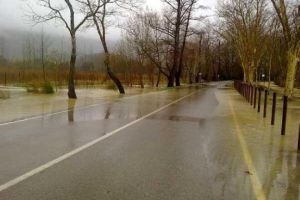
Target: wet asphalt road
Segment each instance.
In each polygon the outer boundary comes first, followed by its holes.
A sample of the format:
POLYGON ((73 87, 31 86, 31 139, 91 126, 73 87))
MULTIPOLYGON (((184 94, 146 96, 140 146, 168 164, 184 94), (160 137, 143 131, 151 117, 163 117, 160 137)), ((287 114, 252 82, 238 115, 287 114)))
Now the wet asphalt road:
POLYGON ((262 122, 246 107, 241 97, 232 90, 224 90, 220 89, 224 82, 204 89, 197 87, 183 88, 120 99, 87 108, 67 112, 38 119, 0 126, 0 185, 65 154, 114 130, 150 113, 182 97, 187 97, 146 118, 131 125, 104 140, 9 188, 0 192, 0 200, 80 200, 118 200, 148 199, 167 200, 230 199, 299 199, 299 157, 292 149, 292 136, 284 141, 274 134, 275 130, 262 122))

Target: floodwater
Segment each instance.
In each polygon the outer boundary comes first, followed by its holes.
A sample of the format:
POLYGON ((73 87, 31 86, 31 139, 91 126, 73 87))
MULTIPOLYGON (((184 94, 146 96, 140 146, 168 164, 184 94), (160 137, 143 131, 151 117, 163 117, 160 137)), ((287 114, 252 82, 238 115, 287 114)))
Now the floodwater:
POLYGON ((249 105, 244 98, 232 89, 223 86, 227 83, 214 83, 205 88, 194 86, 174 89, 121 98, 110 97, 93 101, 97 105, 82 107, 76 106, 79 101, 66 101, 65 108, 71 108, 66 112, 35 119, 0 126, 0 187, 23 174, 86 144, 117 130, 113 135, 39 173, 34 174, 23 181, 13 185, 0 192, 0 200, 19 200, 23 199, 38 200, 58 199, 71 200, 99 199, 103 200, 118 199, 126 200, 139 199, 151 200, 155 199, 174 200, 217 199, 242 199, 249 200, 256 199, 293 200, 300 199, 300 155, 297 150, 300 110, 297 102, 292 102, 288 112, 287 131, 285 136, 280 135, 281 102, 279 100, 275 126, 270 125, 270 111, 266 119, 249 105), (140 118, 147 114, 147 118, 140 118))
POLYGON ((111 90, 96 88, 81 88, 76 90, 78 98, 76 101, 67 99, 67 90, 63 89, 54 94, 39 94, 27 93, 26 89, 18 88, 6 88, 2 87, 4 88, 0 88, 0 108, 1 112, 0 119, 0 123, 4 123, 9 122, 20 120, 32 117, 42 116, 59 112, 71 109, 73 106, 78 108, 83 107, 89 106, 117 99, 145 93, 157 91, 162 89, 155 89, 147 88, 143 90, 139 88, 128 88, 126 91, 126 95, 121 95, 115 90, 111 90))

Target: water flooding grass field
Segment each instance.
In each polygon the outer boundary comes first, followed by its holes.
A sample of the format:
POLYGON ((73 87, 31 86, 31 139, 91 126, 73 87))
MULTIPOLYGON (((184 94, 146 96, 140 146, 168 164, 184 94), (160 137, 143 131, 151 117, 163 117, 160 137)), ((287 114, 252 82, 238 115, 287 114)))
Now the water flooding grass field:
POLYGON ((115 90, 109 89, 105 89, 105 86, 95 86, 91 87, 83 86, 79 86, 76 91, 78 96, 78 100, 68 100, 67 95, 67 89, 59 89, 56 93, 52 94, 40 94, 30 93, 26 91, 26 88, 12 87, 0 87, 0 108, 1 112, 0 119, 0 123, 10 122, 23 119, 42 115, 46 115, 68 110, 76 107, 76 108, 99 104, 122 98, 140 94, 165 90, 162 88, 153 88, 147 87, 143 89, 139 88, 126 88, 126 95, 121 95, 115 90))

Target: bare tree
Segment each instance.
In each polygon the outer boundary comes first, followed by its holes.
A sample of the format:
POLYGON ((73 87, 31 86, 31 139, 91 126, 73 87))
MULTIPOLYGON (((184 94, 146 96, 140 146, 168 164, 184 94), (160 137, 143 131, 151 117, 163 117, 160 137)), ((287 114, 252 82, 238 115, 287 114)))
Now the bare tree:
MULTIPOLYGON (((184 13, 182 17, 181 16, 181 21, 183 24, 184 25, 183 30, 182 42, 180 52, 179 64, 178 68, 176 72, 176 86, 180 86, 181 85, 180 81, 181 75, 183 68, 184 53, 185 51, 187 38, 189 34, 190 22, 191 24, 192 16, 192 12, 194 11, 197 1, 198 0, 188 0, 190 1, 186 1, 186 4, 185 6, 183 1, 183 13, 184 13)), ((200 8, 199 6, 198 8, 200 8)))
POLYGON ((193 11, 198 0, 162 0, 165 6, 165 11, 163 17, 163 23, 153 24, 152 25, 153 28, 160 31, 161 33, 165 34, 168 40, 168 44, 171 46, 172 62, 171 61, 170 75, 168 78, 168 87, 173 87, 176 80, 176 86, 180 86, 180 81, 183 65, 183 57, 191 19, 192 19, 192 11, 193 11))
MULTIPOLYGON (((158 76, 156 85, 158 88, 161 78, 161 74, 165 76, 170 83, 172 69, 170 63, 171 48, 169 35, 162 33, 161 28, 162 25, 160 24, 162 20, 156 13, 147 12, 145 13, 139 13, 132 17, 128 22, 125 28, 127 32, 127 39, 131 44, 139 53, 147 58, 158 70, 158 76)), ((169 24, 164 24, 164 30, 168 32, 169 24)))
POLYGON ((68 83, 68 94, 69 98, 77 98, 75 90, 75 69, 77 54, 76 38, 76 34, 78 31, 91 16, 93 16, 93 13, 87 12, 76 24, 77 15, 76 11, 82 9, 84 5, 81 0, 76 0, 72 1, 68 0, 64 0, 59 2, 52 0, 37 0, 38 5, 45 8, 49 10, 48 14, 43 15, 31 9, 31 19, 36 23, 42 23, 54 20, 55 21, 57 20, 64 24, 70 35, 72 48, 71 51, 70 65, 68 83))
POLYGON ((220 29, 219 33, 228 41, 232 41, 236 51, 240 59, 241 64, 244 72, 244 82, 253 82, 254 80, 255 72, 260 62, 262 56, 265 49, 265 42, 264 38, 266 34, 268 18, 267 19, 266 0, 230 0, 223 2, 220 7, 218 13, 221 18, 221 22, 220 29))
POLYGON ((98 34, 105 53, 105 59, 104 63, 109 77, 114 82, 118 89, 121 94, 124 94, 125 92, 124 88, 121 82, 118 78, 113 72, 111 68, 111 54, 108 47, 107 40, 107 31, 109 24, 109 18, 112 16, 116 15, 117 11, 115 10, 120 9, 128 9, 135 6, 134 1, 130 0, 113 0, 115 1, 107 0, 86 0, 86 6, 90 13, 93 13, 92 19, 93 25, 95 25, 98 34))
POLYGON ((297 66, 300 60, 300 25, 299 21, 300 13, 300 6, 292 5, 288 5, 288 1, 282 0, 271 0, 273 6, 277 14, 277 16, 281 25, 284 38, 287 51, 286 53, 287 61, 287 70, 285 88, 285 95, 290 96, 293 94, 294 85, 296 76, 297 66), (292 6, 289 13, 288 6, 292 6))
POLYGON ((195 60, 193 69, 193 73, 195 77, 195 82, 198 83, 202 80, 199 79, 201 78, 200 75, 202 68, 202 58, 201 60, 202 53, 203 39, 204 31, 197 31, 196 35, 195 33, 196 38, 195 39, 196 41, 194 47, 195 51, 195 55, 194 53, 195 60))

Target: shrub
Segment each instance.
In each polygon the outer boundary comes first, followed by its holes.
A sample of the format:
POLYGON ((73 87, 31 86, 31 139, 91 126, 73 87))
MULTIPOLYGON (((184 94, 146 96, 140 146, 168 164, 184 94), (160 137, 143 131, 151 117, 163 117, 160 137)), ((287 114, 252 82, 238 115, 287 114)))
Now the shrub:
POLYGON ((46 82, 42 84, 42 93, 49 94, 53 94, 54 93, 54 89, 53 85, 49 82, 46 82))
POLYGON ((45 82, 41 84, 39 83, 32 83, 26 86, 27 90, 27 92, 33 93, 37 93, 52 94, 55 92, 54 89, 53 85, 49 82, 45 82))

